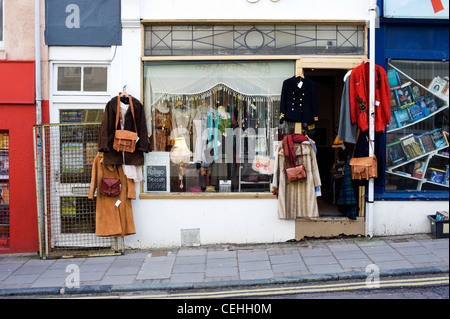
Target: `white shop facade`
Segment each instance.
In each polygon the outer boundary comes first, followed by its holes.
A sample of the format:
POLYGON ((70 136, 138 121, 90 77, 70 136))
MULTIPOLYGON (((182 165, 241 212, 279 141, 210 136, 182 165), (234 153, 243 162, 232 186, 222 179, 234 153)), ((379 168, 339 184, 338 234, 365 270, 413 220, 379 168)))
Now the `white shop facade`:
MULTIPOLYGON (((161 1, 121 0, 121 45, 103 46, 49 46, 50 78, 50 123, 60 123, 65 112, 77 110, 84 121, 98 122, 108 101, 124 90, 141 101, 145 108, 151 151, 145 154, 145 164, 142 168, 144 179, 136 184, 136 198, 132 202, 136 234, 125 237, 125 248, 150 248, 231 243, 265 243, 280 242, 312 236, 317 237, 343 234, 369 236, 397 234, 397 227, 389 222, 394 217, 376 213, 380 209, 384 211, 390 209, 372 202, 369 210, 366 204, 368 186, 359 197, 358 218, 351 220, 338 212, 339 165, 342 161, 343 149, 333 147, 340 115, 340 102, 346 73, 369 59, 369 33, 370 1, 351 0, 339 1, 321 0, 312 2, 288 0, 270 1, 229 0, 161 1), (255 169, 256 159, 272 160, 281 135, 293 133, 296 129, 293 123, 280 124, 280 98, 283 81, 293 76, 309 78, 316 83, 318 95, 318 120, 310 135, 316 146, 316 157, 322 184, 317 198, 320 217, 312 220, 278 218, 278 198, 272 194, 271 176, 266 171, 255 169), (223 121, 208 122, 206 113, 211 112, 218 115, 221 110, 227 114, 223 121), (79 89, 70 85, 74 69, 80 74, 82 85, 79 89), (204 134, 208 154, 196 142, 201 141, 204 134), (368 212, 374 216, 368 229, 368 212), (200 126, 201 119, 206 119, 206 126, 200 126), (202 108, 207 111, 202 118, 202 108)), ((405 207, 395 207, 400 220, 404 219, 403 211, 411 211, 411 202, 405 207)), ((435 203, 424 202, 420 210, 435 209, 435 203)), ((403 232, 417 232, 413 226, 403 232)))

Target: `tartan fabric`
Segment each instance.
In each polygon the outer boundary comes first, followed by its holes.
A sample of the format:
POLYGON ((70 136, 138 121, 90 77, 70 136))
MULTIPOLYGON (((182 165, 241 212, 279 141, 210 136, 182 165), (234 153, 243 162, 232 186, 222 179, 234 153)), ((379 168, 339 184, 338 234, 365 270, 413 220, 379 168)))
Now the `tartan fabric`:
POLYGON ((358 212, 358 205, 355 187, 352 182, 350 169, 349 162, 351 157, 351 153, 347 159, 345 167, 344 174, 339 196, 337 203, 339 211, 349 218, 355 220, 357 216, 358 212))

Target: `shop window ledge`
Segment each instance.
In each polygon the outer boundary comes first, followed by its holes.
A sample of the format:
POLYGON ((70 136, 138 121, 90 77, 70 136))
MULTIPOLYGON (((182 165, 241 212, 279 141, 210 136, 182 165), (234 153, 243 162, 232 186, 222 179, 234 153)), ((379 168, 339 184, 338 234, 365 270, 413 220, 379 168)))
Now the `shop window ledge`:
POLYGON ((140 193, 139 198, 142 199, 276 199, 277 197, 271 193, 259 193, 250 192, 246 193, 140 193))

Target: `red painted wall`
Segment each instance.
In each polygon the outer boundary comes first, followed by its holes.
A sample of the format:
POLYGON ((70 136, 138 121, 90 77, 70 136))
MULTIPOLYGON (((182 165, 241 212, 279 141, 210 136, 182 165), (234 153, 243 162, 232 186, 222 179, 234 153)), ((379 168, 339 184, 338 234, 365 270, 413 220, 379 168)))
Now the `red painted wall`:
MULTIPOLYGON (((10 213, 10 248, 1 248, 0 253, 33 252, 38 252, 38 237, 37 214, 36 192, 34 158, 33 127, 36 123, 36 107, 34 99, 34 61, 20 61, 16 62, 6 61, 0 61, 0 87, 4 88, 0 92, 0 130, 7 130, 9 134, 9 179, 10 187, 9 191, 10 213), (10 88, 10 90, 5 92, 5 88, 10 88)), ((49 101, 43 101, 42 105, 43 123, 49 123, 49 101)))

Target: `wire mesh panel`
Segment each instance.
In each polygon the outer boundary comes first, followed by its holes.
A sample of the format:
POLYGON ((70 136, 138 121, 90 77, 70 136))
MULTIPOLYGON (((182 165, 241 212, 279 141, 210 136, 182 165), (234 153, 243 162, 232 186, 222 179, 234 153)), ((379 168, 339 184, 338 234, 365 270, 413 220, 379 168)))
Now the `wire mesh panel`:
POLYGON ((9 183, 9 132, 7 131, 0 130, 0 248, 8 248, 10 241, 10 222, 9 196, 10 192, 9 183))
MULTIPOLYGON (((62 257, 85 255, 114 254, 119 253, 119 240, 114 237, 100 237, 95 235, 96 219, 96 201, 88 199, 93 161, 97 153, 97 143, 100 124, 53 124, 47 125, 35 126, 35 153, 38 199, 38 214, 41 258, 62 257)), ((123 241, 121 247, 123 251, 123 241)))

